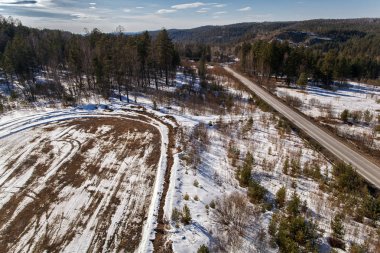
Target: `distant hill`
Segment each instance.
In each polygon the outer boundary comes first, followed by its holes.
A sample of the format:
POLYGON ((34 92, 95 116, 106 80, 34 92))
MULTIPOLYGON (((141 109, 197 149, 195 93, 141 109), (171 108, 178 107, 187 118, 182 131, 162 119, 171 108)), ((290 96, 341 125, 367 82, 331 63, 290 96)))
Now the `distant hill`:
MULTIPOLYGON (((380 18, 364 18, 362 19, 325 19, 301 21, 286 22, 243 23, 220 26, 205 26, 192 29, 172 29, 168 31, 174 42, 191 43, 220 44, 236 43, 243 41, 252 40, 260 38, 265 39, 278 39, 287 40, 294 43, 317 43, 321 40, 335 40, 343 42, 355 37, 363 37, 369 34, 380 34, 380 18)), ((157 32, 155 31, 150 33, 154 36, 157 32)))

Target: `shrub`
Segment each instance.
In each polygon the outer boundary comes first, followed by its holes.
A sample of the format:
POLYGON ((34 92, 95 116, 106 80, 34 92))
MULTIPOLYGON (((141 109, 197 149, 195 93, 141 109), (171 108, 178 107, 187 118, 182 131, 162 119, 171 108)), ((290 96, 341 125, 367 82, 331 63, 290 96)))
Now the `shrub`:
POLYGON ((373 120, 374 116, 369 110, 367 110, 363 113, 365 114, 363 115, 365 123, 368 124, 373 120))
POLYGON ((369 252, 369 249, 364 245, 360 245, 355 244, 351 245, 351 246, 349 250, 349 253, 365 253, 369 252))
POLYGON ((298 195, 294 192, 292 195, 291 199, 288 204, 287 207, 287 212, 289 215, 294 217, 300 214, 301 201, 298 195))
POLYGON ((244 234, 251 223, 254 217, 252 216, 253 212, 252 208, 249 204, 245 196, 239 193, 235 192, 230 195, 226 195, 221 198, 218 202, 218 204, 213 213, 214 215, 214 219, 219 226, 228 233, 229 237, 236 238, 244 234))
POLYGON ((344 238, 344 234, 345 234, 343 222, 343 217, 341 214, 337 214, 337 216, 336 214, 332 220, 331 219, 330 226, 332 230, 332 237, 336 239, 343 240, 344 238))
POLYGON ((264 199, 267 192, 266 189, 257 182, 254 180, 250 180, 247 194, 251 202, 255 204, 259 204, 263 202, 264 199))
POLYGON ((306 74, 307 73, 302 72, 299 77, 297 81, 297 85, 305 87, 303 86, 306 86, 308 83, 308 78, 306 74))
POLYGON ((251 177, 251 172, 254 161, 252 154, 249 152, 248 152, 244 161, 243 167, 242 168, 238 170, 238 178, 239 182, 242 187, 247 187, 249 184, 251 177))
POLYGON ((348 121, 349 115, 350 114, 348 110, 346 108, 340 115, 340 119, 345 123, 349 122, 348 121))
POLYGON ((356 123, 360 122, 362 120, 363 114, 361 111, 353 111, 352 113, 351 111, 351 116, 353 121, 356 123))
POLYGON ((181 220, 184 225, 186 225, 190 224, 192 219, 191 216, 189 207, 185 204, 183 208, 182 216, 181 220))
POLYGON ((294 108, 298 108, 302 106, 302 104, 303 104, 301 99, 297 97, 288 95, 286 95, 285 100, 285 102, 291 106, 296 107, 294 108))
POLYGON ((335 248, 339 248, 340 249, 345 250, 345 244, 342 240, 335 238, 331 237, 328 237, 327 240, 331 247, 335 248))
POLYGON ((214 200, 212 200, 209 205, 211 207, 209 208, 215 209, 216 205, 214 200))
POLYGON ((209 253, 210 252, 207 246, 205 245, 201 245, 197 251, 197 253, 209 253))
POLYGON ((276 194, 276 203, 278 208, 281 208, 285 206, 286 198, 286 189, 287 188, 283 187, 279 189, 276 194))
POLYGON ((269 232, 277 244, 279 248, 279 252, 285 253, 290 252, 318 252, 317 238, 318 240, 317 226, 312 220, 308 220, 301 216, 289 216, 283 215, 275 220, 273 217, 269 227, 269 232))
POLYGON ((195 195, 194 199, 195 201, 199 201, 199 199, 198 195, 195 195))
POLYGON ((193 184, 195 187, 199 187, 199 182, 196 180, 194 180, 193 184))
POLYGON ((285 175, 286 173, 286 176, 289 172, 289 167, 290 167, 289 163, 289 159, 287 156, 285 162, 283 166, 283 170, 282 170, 285 175))
POLYGON ((174 208, 172 212, 172 216, 171 217, 173 221, 178 222, 180 220, 181 216, 181 212, 176 208, 174 208))
POLYGON ((184 200, 187 201, 188 201, 190 197, 189 196, 187 192, 184 196, 184 200))
POLYGON ((353 169, 351 165, 346 165, 346 164, 342 162, 337 164, 337 165, 333 167, 333 174, 335 178, 335 180, 336 188, 346 193, 354 193, 356 194, 363 189, 364 183, 362 179, 357 172, 353 169))

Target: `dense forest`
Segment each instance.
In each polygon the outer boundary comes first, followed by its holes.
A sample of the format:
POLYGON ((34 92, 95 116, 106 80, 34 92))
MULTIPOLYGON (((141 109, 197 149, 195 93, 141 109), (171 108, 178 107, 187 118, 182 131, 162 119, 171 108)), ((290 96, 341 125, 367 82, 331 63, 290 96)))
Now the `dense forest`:
POLYGON ((300 85, 306 85, 309 77, 314 81, 328 85, 335 81, 343 81, 347 79, 366 80, 371 79, 373 80, 378 78, 380 74, 380 64, 379 60, 380 52, 369 53, 370 50, 378 48, 375 41, 380 40, 380 36, 376 40, 371 37, 366 40, 368 47, 363 47, 364 40, 351 40, 346 46, 327 47, 324 49, 319 46, 313 47, 293 46, 287 42, 283 42, 276 40, 270 42, 261 40, 250 43, 243 43, 236 48, 236 52, 240 57, 241 60, 240 65, 244 71, 254 75, 259 76, 263 79, 273 77, 277 78, 281 77, 285 78, 288 84, 296 82, 300 85))
MULTIPOLYGON (((307 32, 329 37, 335 40, 334 34, 339 35, 343 33, 349 33, 353 31, 365 34, 366 35, 380 33, 380 19, 371 18, 367 19, 322 19, 302 21, 282 22, 265 22, 259 23, 255 22, 243 23, 219 26, 206 26, 190 29, 176 29, 168 30, 170 36, 175 43, 194 43, 224 45, 238 43, 260 39, 265 39, 270 40, 277 37, 282 33, 290 31, 307 32)), ((159 32, 150 32, 153 36, 159 32)))
POLYGON ((38 95, 59 99, 63 101, 74 103, 82 98, 94 93, 100 94, 107 98, 114 92, 121 96, 122 92, 127 94, 132 89, 145 87, 154 83, 157 89, 161 84, 169 85, 175 76, 175 71, 180 62, 179 56, 166 30, 161 30, 153 40, 148 32, 133 36, 127 36, 121 32, 116 34, 105 34, 96 29, 84 35, 79 35, 56 30, 42 30, 27 28, 18 21, 11 18, 6 19, 2 18, 0 22, 0 60, 2 75, 9 85, 16 84, 21 86, 24 97, 29 101, 35 101, 38 95), (46 82, 43 86, 38 80, 38 76, 43 77, 46 82), (66 83, 66 88, 62 85, 66 83))
POLYGON ((256 76, 262 81, 268 80, 272 77, 285 79, 288 84, 296 82, 301 85, 305 85, 309 79, 326 84, 331 84, 334 80, 343 81, 347 79, 368 80, 377 80, 380 73, 380 19, 339 20, 327 20, 296 22, 248 23, 225 26, 211 26, 188 30, 165 30, 129 35, 122 32, 112 33, 103 33, 96 29, 83 35, 56 30, 42 30, 25 27, 17 20, 10 18, 0 18, 0 67, 2 79, 7 83, 11 97, 17 97, 16 93, 12 93, 11 85, 17 85, 27 101, 35 101, 38 96, 48 97, 70 103, 74 103, 93 94, 99 94, 106 98, 112 95, 121 97, 125 93, 129 101, 129 91, 147 88, 152 85, 157 89, 162 85, 169 85, 173 82, 177 68, 180 64, 182 58, 198 61, 200 79, 205 75, 205 63, 210 61, 227 62, 238 56, 243 71, 256 76), (215 36, 222 40, 229 37, 229 43, 221 43, 212 40, 215 36), (40 76, 45 81, 42 86, 40 76))

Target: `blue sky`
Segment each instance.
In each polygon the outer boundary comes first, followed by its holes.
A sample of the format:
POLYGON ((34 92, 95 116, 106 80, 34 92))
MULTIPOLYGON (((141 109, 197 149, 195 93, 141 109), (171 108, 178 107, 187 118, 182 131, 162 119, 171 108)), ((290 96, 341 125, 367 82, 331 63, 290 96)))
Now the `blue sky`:
POLYGON ((322 18, 345 18, 380 17, 380 0, 255 0, 227 1, 223 0, 199 1, 146 1, 142 0, 138 1, 107 0, 103 1, 93 0, 86 1, 64 0, 0 0, 0 15, 6 17, 10 16, 20 19, 24 25, 41 28, 54 28, 81 33, 86 28, 90 30, 97 28, 105 32, 115 31, 117 26, 122 26, 126 32, 133 32, 145 30, 154 30, 162 28, 190 28, 205 25, 216 25, 246 22, 279 21, 300 20, 322 18))

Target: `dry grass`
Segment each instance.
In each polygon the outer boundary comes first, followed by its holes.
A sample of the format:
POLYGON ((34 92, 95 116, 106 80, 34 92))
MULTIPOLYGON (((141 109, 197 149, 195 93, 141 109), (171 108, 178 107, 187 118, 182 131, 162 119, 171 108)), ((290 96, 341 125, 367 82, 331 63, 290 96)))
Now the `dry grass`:
MULTIPOLYGON (((0 252, 10 252, 15 250, 17 246, 23 246, 24 250, 32 250, 37 252, 50 251, 56 252, 62 250, 89 225, 90 217, 101 207, 96 217, 98 221, 93 229, 95 233, 88 250, 97 252, 106 249, 133 251, 138 247, 152 192, 156 170, 160 156, 161 138, 160 132, 154 127, 146 123, 125 118, 103 118, 77 119, 60 123, 56 126, 44 127, 41 136, 31 139, 35 145, 26 159, 22 159, 21 154, 14 154, 14 160, 9 161, 5 169, 12 170, 9 180, 17 178, 28 171, 33 170, 32 174, 22 188, 15 191, 7 202, 0 207, 0 252), (73 197, 69 195, 62 199, 61 192, 68 189, 83 189, 90 196, 85 206, 80 207, 80 215, 76 217, 64 216, 62 209, 62 217, 51 216, 57 206, 73 197), (121 196, 129 198, 127 211, 118 225, 115 233, 107 241, 107 233, 117 208, 121 205, 121 196), (102 191, 96 190, 103 180, 112 180, 118 178, 114 185, 110 185, 110 192, 109 201, 104 200, 109 197, 102 191), (66 147, 70 147, 70 159, 65 159, 53 143, 66 147), (47 177, 53 163, 60 159, 63 161, 54 175, 47 177), (70 228, 64 234, 60 234, 60 223, 70 220, 70 228), (58 129, 72 129, 58 139, 54 139, 53 134, 58 129), (127 157, 133 158, 135 162, 125 169, 120 168, 127 157), (103 167, 104 159, 114 154, 115 160, 108 165, 103 167), (76 139, 75 133, 81 133, 89 138, 76 139), (109 130, 105 133, 99 131, 100 127, 108 126, 109 130), (32 231, 35 233, 31 241, 26 235, 32 231), (144 168, 136 166, 138 160, 143 162, 144 168), (140 176, 139 181, 132 182, 130 178, 140 176), (38 231, 47 230, 42 237, 38 231), (96 155, 89 155, 97 149, 96 155), (152 150, 148 155, 145 150, 152 150), (23 203, 27 205, 19 206, 23 203)), ((149 121, 146 116, 141 116, 140 120, 149 121)))

